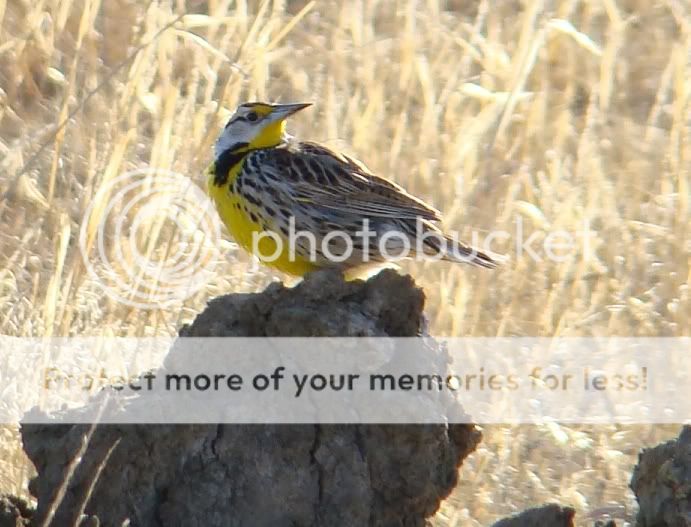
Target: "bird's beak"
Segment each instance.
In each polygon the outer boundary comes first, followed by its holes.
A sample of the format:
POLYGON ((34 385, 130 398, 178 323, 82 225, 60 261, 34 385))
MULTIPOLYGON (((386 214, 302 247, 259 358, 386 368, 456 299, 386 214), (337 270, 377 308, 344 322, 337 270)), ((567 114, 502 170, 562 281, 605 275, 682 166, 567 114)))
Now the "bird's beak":
POLYGON ((283 120, 299 111, 312 105, 312 103, 295 103, 293 104, 277 104, 272 106, 272 111, 270 115, 270 121, 274 122, 283 120))

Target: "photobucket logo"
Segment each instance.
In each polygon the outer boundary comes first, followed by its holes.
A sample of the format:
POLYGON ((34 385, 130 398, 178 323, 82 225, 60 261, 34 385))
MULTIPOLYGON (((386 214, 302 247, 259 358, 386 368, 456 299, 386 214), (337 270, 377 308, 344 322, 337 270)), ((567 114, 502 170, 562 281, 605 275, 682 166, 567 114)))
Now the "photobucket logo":
POLYGON ((101 285, 109 297, 133 307, 157 309, 177 304, 200 290, 214 275, 215 265, 221 260, 217 242, 221 239, 221 227, 217 212, 206 194, 186 176, 167 170, 147 168, 128 172, 108 182, 99 189, 84 216, 79 235, 80 249, 88 274, 101 285))
POLYGON ((261 262, 269 264, 287 256, 290 261, 305 260, 321 265, 338 267, 343 264, 347 266, 372 263, 395 262, 405 259, 431 260, 436 261, 444 259, 462 262, 473 262, 484 258, 483 252, 491 252, 491 250, 474 249, 480 243, 475 232, 470 245, 463 243, 458 232, 446 234, 436 229, 422 218, 417 218, 413 228, 405 232, 394 222, 373 222, 366 218, 362 220, 359 229, 352 231, 333 229, 320 237, 311 231, 297 229, 295 216, 288 219, 287 235, 283 236, 274 231, 268 230, 252 232, 252 250, 261 262))
POLYGON ((371 222, 368 218, 363 219, 359 229, 347 231, 334 229, 323 235, 318 235, 311 231, 298 229, 294 216, 289 218, 285 236, 270 230, 252 232, 252 250, 261 262, 269 264, 287 256, 290 261, 305 260, 324 266, 335 267, 384 262, 395 262, 405 259, 420 261, 432 261, 447 260, 461 262, 474 262, 488 267, 485 255, 489 255, 499 264, 507 258, 498 254, 495 244, 513 251, 512 258, 527 258, 535 262, 550 261, 554 263, 562 263, 579 256, 584 260, 591 258, 591 231, 588 223, 584 221, 581 232, 560 231, 526 230, 522 216, 518 215, 513 223, 513 231, 498 229, 487 232, 483 237, 474 231, 465 239, 457 232, 443 233, 421 218, 416 219, 414 229, 410 225, 405 231, 395 222, 371 222))

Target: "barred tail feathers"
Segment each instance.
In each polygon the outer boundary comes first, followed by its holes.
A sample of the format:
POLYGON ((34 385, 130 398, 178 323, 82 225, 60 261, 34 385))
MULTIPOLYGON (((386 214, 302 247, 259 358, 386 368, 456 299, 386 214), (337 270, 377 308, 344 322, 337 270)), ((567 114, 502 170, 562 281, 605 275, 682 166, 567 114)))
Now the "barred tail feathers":
POLYGON ((442 232, 439 227, 429 222, 425 222, 426 227, 428 228, 427 233, 435 232, 437 236, 425 236, 424 241, 424 252, 429 255, 440 257, 442 260, 459 263, 466 263, 490 269, 493 269, 505 262, 506 258, 502 256, 494 254, 489 254, 478 249, 442 232))
POLYGON ((447 249, 443 257, 443 260, 462 263, 468 263, 489 269, 493 269, 505 262, 505 257, 497 255, 491 255, 481 251, 474 247, 462 243, 448 236, 445 236, 447 249))

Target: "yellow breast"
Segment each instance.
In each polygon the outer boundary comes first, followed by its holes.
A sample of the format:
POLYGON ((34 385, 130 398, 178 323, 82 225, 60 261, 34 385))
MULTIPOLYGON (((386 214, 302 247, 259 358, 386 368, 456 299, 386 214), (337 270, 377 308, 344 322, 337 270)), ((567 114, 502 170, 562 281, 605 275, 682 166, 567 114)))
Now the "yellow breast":
POLYGON ((282 243, 278 244, 274 238, 260 235, 264 230, 262 226, 251 218, 249 212, 256 208, 253 204, 249 203, 241 194, 231 191, 232 185, 242 168, 244 160, 231 167, 226 181, 221 185, 217 185, 214 181, 216 174, 214 162, 206 170, 208 192, 216 206, 221 219, 236 242, 247 251, 256 256, 264 264, 289 274, 297 276, 301 276, 318 268, 315 264, 296 255, 294 259, 291 259, 288 240, 281 235, 282 243))

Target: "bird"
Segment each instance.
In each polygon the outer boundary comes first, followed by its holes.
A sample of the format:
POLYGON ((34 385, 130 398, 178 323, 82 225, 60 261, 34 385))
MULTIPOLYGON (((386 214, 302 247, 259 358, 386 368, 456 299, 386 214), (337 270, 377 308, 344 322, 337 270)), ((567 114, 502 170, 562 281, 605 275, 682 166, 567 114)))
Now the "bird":
POLYGON ((261 102, 247 102, 239 105, 216 140, 214 147, 214 158, 205 171, 207 190, 223 222, 238 245, 256 256, 261 262, 286 274, 301 277, 309 272, 325 268, 335 268, 356 277, 361 270, 406 257, 420 256, 441 260, 467 263, 486 268, 496 268, 501 257, 476 249, 443 232, 439 225, 442 219, 439 211, 393 182, 373 174, 361 161, 319 143, 298 140, 286 132, 287 119, 313 103, 276 104, 261 102))

